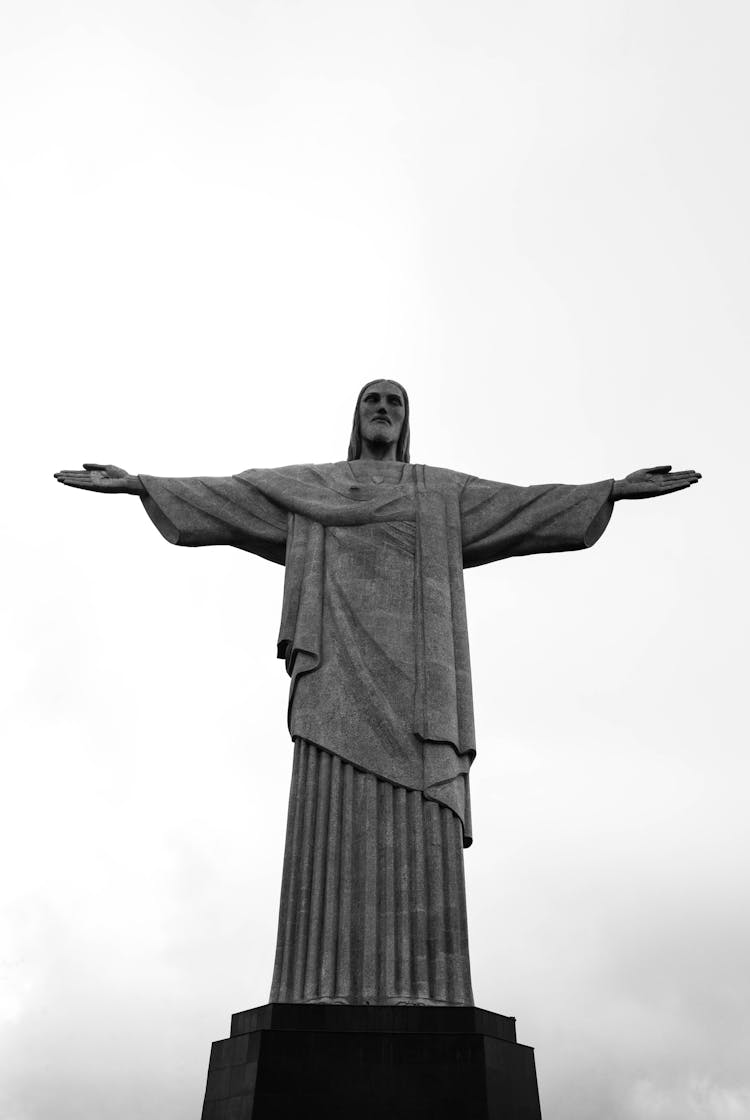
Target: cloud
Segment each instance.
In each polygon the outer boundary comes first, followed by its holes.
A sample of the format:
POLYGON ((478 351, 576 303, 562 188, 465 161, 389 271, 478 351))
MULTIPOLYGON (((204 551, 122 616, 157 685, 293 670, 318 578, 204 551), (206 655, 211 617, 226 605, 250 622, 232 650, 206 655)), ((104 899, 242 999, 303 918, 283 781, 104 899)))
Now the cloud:
POLYGON ((691 1076, 686 1082, 676 1085, 665 1085, 649 1079, 641 1079, 633 1085, 628 1095, 621 1120, 746 1120, 750 1113, 750 1085, 733 1087, 721 1085, 707 1077, 691 1076))

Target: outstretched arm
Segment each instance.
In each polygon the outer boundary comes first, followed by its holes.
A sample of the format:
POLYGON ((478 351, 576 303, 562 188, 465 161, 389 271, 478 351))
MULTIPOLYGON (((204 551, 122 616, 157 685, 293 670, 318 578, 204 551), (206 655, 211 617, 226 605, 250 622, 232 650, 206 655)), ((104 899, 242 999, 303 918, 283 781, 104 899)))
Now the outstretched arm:
POLYGON ((669 465, 635 471, 623 479, 576 486, 553 484, 522 487, 475 478, 468 478, 461 495, 461 512, 464 567, 470 567, 509 557, 537 553, 567 551, 589 547, 599 539, 607 524, 616 500, 655 497, 688 487, 699 481, 701 475, 693 471, 671 472, 669 465))
POLYGON ((604 532, 613 511, 613 479, 583 485, 551 484, 519 486, 471 477, 466 481, 461 496, 461 517, 464 567, 471 567, 514 556, 583 549, 592 546, 604 532))
POLYGON ((145 489, 138 476, 131 475, 123 469, 115 466, 90 463, 85 463, 82 470, 64 470, 56 473, 54 477, 61 484, 83 489, 106 493, 122 493, 144 495, 145 489))
POLYGON ((159 478, 146 475, 134 476, 117 466, 87 463, 81 471, 59 471, 54 477, 64 485, 97 492, 135 494, 139 496, 147 513, 160 532, 170 543, 194 547, 205 545, 230 545, 254 553, 279 564, 284 564, 288 520, 287 512, 265 497, 247 476, 180 478, 159 478))
POLYGON ((615 481, 612 494, 613 500, 630 499, 643 499, 659 496, 681 490, 697 483, 702 478, 701 474, 691 470, 673 472, 670 464, 637 470, 628 475, 622 480, 615 481))

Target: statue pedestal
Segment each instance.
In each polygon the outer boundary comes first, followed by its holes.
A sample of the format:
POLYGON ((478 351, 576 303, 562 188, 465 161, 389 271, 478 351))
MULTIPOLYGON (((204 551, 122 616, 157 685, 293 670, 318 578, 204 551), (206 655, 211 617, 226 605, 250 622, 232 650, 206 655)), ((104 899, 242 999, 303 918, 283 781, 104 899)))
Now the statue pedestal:
POLYGON ((271 1004, 233 1015, 230 1038, 213 1043, 202 1120, 316 1120, 443 1120, 541 1120, 533 1050, 515 1042, 515 1019, 471 1007, 363 1006, 271 1004))

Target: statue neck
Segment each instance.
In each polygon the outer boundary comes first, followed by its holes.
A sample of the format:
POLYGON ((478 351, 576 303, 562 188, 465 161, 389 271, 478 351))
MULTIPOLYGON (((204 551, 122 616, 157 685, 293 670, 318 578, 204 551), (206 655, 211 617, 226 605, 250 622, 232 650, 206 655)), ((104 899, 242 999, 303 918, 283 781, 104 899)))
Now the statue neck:
POLYGON ((388 461, 397 462, 397 445, 395 442, 389 443, 376 443, 363 440, 359 459, 383 462, 388 461))

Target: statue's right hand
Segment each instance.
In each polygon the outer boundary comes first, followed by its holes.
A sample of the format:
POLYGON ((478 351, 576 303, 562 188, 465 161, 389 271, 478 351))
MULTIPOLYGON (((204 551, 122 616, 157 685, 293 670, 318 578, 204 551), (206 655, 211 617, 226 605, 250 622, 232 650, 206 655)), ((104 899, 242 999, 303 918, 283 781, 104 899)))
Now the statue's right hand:
POLYGON ((140 494, 144 492, 144 488, 138 477, 131 475, 125 470, 116 466, 91 463, 85 463, 82 470, 65 470, 58 472, 54 475, 57 481, 64 485, 98 492, 140 494))

